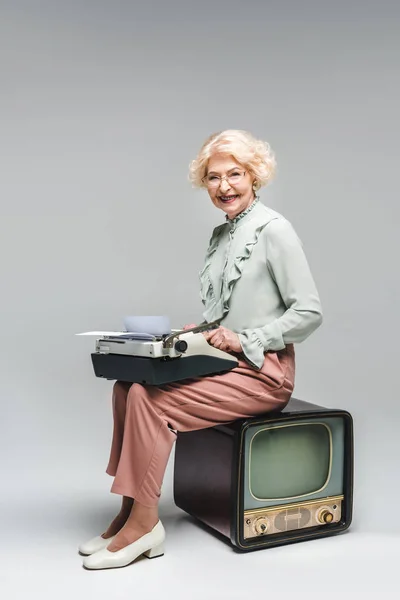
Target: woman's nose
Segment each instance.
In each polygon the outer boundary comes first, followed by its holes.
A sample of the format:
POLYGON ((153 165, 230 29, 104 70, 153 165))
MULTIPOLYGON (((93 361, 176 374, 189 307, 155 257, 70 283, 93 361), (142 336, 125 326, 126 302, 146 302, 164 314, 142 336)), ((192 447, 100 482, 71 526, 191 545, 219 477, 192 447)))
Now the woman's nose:
POLYGON ((223 191, 229 189, 230 185, 226 179, 222 179, 220 183, 220 190, 223 191))

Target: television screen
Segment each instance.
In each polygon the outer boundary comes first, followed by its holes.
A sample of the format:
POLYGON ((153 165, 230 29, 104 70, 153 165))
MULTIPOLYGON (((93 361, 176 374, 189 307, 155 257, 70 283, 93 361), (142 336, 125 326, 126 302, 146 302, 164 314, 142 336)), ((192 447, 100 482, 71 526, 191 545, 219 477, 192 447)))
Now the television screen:
POLYGON ((332 437, 330 429, 325 423, 315 422, 303 423, 262 428, 252 436, 249 449, 249 490, 252 497, 258 500, 274 500, 296 498, 316 493, 323 489, 329 481, 332 461, 332 437))

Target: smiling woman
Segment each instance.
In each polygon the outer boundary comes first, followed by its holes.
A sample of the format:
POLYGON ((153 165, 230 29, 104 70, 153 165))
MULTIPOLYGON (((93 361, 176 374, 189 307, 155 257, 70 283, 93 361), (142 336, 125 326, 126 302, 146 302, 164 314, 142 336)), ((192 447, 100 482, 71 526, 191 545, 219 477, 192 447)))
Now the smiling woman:
POLYGON ((158 515, 158 504, 165 470, 177 432, 197 430, 285 408, 294 389, 295 367, 294 342, 302 342, 320 325, 322 316, 318 294, 299 239, 290 223, 283 216, 262 204, 255 191, 270 181, 275 171, 275 159, 268 145, 240 130, 229 130, 210 137, 202 147, 198 156, 190 165, 190 178, 194 184, 205 188, 214 205, 225 213, 225 222, 215 228, 211 237, 200 276, 200 293, 204 308, 205 323, 220 322, 219 327, 203 334, 210 345, 236 356, 239 364, 228 372, 178 381, 162 386, 154 386, 116 382, 113 392, 114 429, 109 461, 106 472, 114 478, 111 491, 122 496, 121 510, 105 532, 80 546, 81 553, 88 555, 83 563, 86 568, 99 569, 126 566, 141 554, 151 557, 162 555, 165 532, 158 515))

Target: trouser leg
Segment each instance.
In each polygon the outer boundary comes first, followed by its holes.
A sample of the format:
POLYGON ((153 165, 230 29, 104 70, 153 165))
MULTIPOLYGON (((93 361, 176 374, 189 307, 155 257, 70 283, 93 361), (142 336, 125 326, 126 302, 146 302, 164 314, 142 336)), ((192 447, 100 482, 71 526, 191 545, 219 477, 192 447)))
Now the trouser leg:
POLYGON ((125 425, 120 456, 111 491, 118 494, 131 497, 145 506, 156 506, 161 493, 162 480, 176 435, 169 427, 167 423, 158 412, 157 407, 149 397, 146 388, 136 383, 130 387, 126 400, 126 406, 125 425))
POLYGON ((113 387, 112 399, 113 417, 113 434, 108 465, 106 469, 106 473, 112 476, 115 476, 118 466, 120 458, 124 434, 126 411, 127 397, 131 384, 117 381, 113 387))

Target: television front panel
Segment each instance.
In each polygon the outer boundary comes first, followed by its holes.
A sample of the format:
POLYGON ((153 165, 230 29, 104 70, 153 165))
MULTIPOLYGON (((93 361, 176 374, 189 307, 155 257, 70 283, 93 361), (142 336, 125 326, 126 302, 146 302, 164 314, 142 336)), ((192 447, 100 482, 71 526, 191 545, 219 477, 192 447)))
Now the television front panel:
POLYGON ((272 544, 289 533, 293 540, 296 531, 302 535, 328 528, 333 531, 335 527, 343 528, 345 517, 343 507, 345 500, 347 469, 346 453, 350 448, 349 421, 345 414, 338 415, 325 413, 312 417, 299 414, 298 418, 251 424, 243 429, 241 437, 240 466, 241 484, 237 487, 241 496, 238 500, 240 520, 238 524, 239 544, 244 546, 269 540, 272 544))

